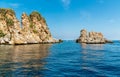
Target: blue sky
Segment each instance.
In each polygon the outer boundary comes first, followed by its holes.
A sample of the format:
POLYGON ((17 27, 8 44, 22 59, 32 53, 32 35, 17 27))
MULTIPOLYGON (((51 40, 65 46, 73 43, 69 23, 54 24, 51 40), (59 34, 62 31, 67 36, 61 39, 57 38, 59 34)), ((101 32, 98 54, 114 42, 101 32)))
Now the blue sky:
POLYGON ((0 3, 0 7, 3 8, 11 8, 15 10, 16 14, 18 19, 20 19, 22 12, 26 12, 28 14, 35 10, 41 13, 42 15, 46 20, 52 34, 54 38, 69 39, 74 39, 78 38, 80 34, 80 30, 83 29, 83 28, 88 30, 89 31, 93 31, 102 32, 105 36, 107 38, 117 40, 115 39, 120 39, 120 0, 1 0, 0 3))

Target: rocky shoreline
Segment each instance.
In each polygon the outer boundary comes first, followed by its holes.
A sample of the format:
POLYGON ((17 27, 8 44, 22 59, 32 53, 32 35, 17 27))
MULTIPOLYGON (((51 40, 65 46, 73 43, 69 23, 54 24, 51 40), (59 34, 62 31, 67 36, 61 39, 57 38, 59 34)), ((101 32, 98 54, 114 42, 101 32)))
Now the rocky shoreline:
POLYGON ((47 25, 46 21, 38 12, 34 11, 28 16, 26 13, 23 13, 21 17, 21 22, 17 20, 19 19, 17 19, 15 13, 12 9, 8 9, 0 8, 0 44, 6 44, 15 45, 28 44, 32 44, 47 43, 57 43, 62 41, 60 40, 54 39, 51 34, 47 25))
POLYGON ((76 41, 77 43, 81 43, 92 44, 101 44, 110 43, 114 43, 110 40, 106 40, 108 39, 104 38, 103 34, 100 32, 87 32, 87 30, 83 29, 80 31, 80 36, 76 41))

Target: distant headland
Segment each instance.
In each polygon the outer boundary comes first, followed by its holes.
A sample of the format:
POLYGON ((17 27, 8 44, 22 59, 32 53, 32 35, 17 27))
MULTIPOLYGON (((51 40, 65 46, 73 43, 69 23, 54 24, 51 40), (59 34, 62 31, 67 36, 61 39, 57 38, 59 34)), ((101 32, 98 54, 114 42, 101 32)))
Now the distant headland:
POLYGON ((54 39, 51 34, 47 25, 46 21, 38 12, 34 11, 28 16, 26 13, 23 13, 21 17, 21 22, 17 20, 19 19, 16 18, 15 12, 11 9, 0 8, 0 44, 12 44, 10 45, 19 44, 26 44, 41 43, 54 43, 62 41, 60 40, 54 39))

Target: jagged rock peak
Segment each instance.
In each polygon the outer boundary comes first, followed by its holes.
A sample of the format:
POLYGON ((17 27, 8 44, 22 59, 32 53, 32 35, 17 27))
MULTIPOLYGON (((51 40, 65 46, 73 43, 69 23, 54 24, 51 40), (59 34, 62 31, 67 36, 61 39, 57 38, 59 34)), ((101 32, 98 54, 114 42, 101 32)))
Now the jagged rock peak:
POLYGON ((40 21, 42 18, 42 16, 38 13, 40 12, 34 11, 30 14, 30 19, 33 20, 35 18, 40 21))
POLYGON ((14 15, 15 15, 15 14, 14 10, 10 9, 8 9, 0 8, 0 14, 4 15, 3 16, 7 14, 14 15))
POLYGON ((24 28, 31 26, 30 25, 30 20, 28 15, 24 12, 23 11, 21 18, 22 22, 21 20, 22 26, 24 28))
POLYGON ((21 28, 20 21, 18 21, 15 15, 15 12, 11 9, 6 9, 0 8, 0 44, 21 44, 36 43, 52 43, 59 42, 59 40, 54 39, 51 34, 48 27, 46 22, 44 18, 39 14, 40 13, 35 11, 33 12, 29 15, 29 16, 25 13, 22 14, 21 19, 22 26, 21 28))

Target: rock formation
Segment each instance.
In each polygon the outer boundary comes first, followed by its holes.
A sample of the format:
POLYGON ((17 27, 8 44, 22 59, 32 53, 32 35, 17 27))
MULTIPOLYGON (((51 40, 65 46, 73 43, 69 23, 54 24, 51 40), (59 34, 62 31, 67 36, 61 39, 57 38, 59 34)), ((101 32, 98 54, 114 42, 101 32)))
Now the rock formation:
POLYGON ((59 40, 54 39, 51 34, 45 20, 39 13, 35 11, 30 14, 29 16, 25 13, 23 13, 21 17, 22 21, 21 20, 22 25, 20 24, 20 20, 19 22, 15 15, 15 12, 14 11, 10 9, 6 9, 0 8, 0 44, 21 44, 36 43, 52 43, 59 42, 59 40))
POLYGON ((88 32, 84 29, 82 30, 81 31, 80 37, 75 41, 77 42, 89 44, 99 44, 112 43, 112 41, 110 41, 104 38, 103 34, 100 32, 88 32))

